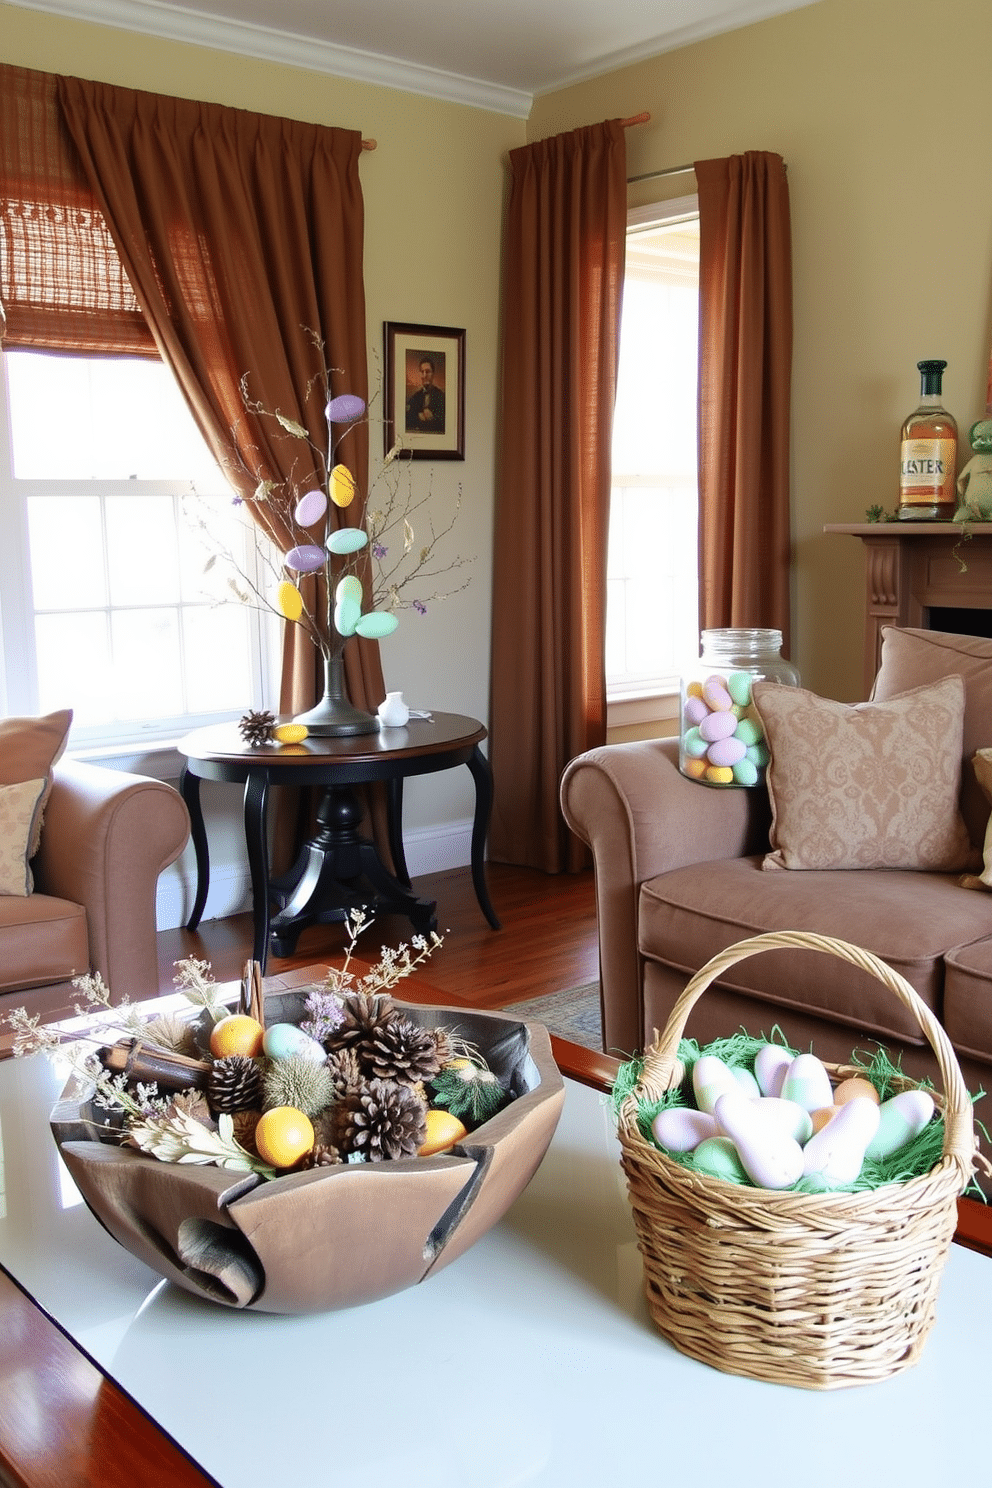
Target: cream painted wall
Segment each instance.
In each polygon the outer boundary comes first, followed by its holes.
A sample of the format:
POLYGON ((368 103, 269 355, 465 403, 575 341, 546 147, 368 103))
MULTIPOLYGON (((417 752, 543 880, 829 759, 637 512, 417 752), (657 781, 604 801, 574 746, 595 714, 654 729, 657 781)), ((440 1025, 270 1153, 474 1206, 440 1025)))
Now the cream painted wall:
MULTIPOLYGON (((899 427, 919 394, 918 359, 946 358, 945 396, 964 433, 983 412, 992 320, 992 134, 987 113, 992 10, 985 0, 823 0, 813 5, 538 99, 527 126, 531 140, 597 120, 651 111, 651 123, 627 131, 629 175, 754 149, 775 150, 787 160, 793 225, 795 328, 793 394, 794 656, 808 686, 837 699, 861 697, 864 559, 857 539, 822 534, 823 523, 861 521, 869 504, 896 507, 899 427)), ((672 196, 687 189, 684 177, 661 183, 672 196)), ((651 200, 652 187, 642 185, 632 202, 651 200)))
MULTIPOLYGON (((506 150, 524 142, 524 122, 495 113, 193 46, 189 46, 0 4, 0 61, 349 128, 379 141, 377 150, 362 156, 361 172, 366 209, 366 287, 370 351, 382 364, 382 323, 387 320, 466 328, 466 461, 417 462, 410 467, 417 489, 432 485, 431 510, 443 526, 462 491, 463 508, 449 546, 450 556, 475 556, 469 587, 422 617, 405 613, 396 634, 382 644, 386 686, 403 691, 411 705, 488 718, 491 581, 500 248, 506 150)), ((412 833, 443 834, 446 823, 462 823, 472 814, 473 796, 468 771, 458 770, 411 782, 406 794, 404 823, 412 833)), ((382 455, 381 433, 372 430, 372 459, 382 455)))

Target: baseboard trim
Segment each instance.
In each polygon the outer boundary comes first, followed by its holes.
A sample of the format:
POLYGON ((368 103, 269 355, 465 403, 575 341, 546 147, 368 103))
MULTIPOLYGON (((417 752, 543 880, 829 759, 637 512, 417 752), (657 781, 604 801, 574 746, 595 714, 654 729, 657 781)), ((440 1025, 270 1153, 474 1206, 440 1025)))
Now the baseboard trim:
MULTIPOLYGON (((468 866, 471 860, 472 819, 467 819, 414 830, 404 832, 404 846, 409 874, 414 881, 420 876, 468 866)), ((209 889, 203 919, 222 919, 251 910, 252 900, 249 870, 246 862, 211 864, 209 889)), ((182 858, 162 874, 158 882, 156 902, 157 929, 177 929, 185 924, 191 911, 195 895, 195 869, 182 858)))

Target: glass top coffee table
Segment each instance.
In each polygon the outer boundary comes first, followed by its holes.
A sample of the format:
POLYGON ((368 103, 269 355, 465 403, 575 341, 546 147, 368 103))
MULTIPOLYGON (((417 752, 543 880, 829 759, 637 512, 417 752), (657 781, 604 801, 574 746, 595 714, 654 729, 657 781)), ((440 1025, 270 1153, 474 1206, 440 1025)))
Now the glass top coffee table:
POLYGON ((845 1462, 871 1481, 983 1481, 980 1457, 971 1468, 952 1445, 951 1424, 980 1422, 986 1407, 986 1343, 992 1332, 992 1272, 985 1256, 953 1245, 940 1290, 937 1321, 917 1366, 887 1381, 849 1390, 811 1393, 722 1374, 680 1354, 654 1330, 642 1298, 640 1261, 623 1184, 611 1111, 597 1090, 570 1078, 560 1126, 534 1179, 500 1224, 448 1268, 423 1284, 367 1307, 300 1318, 240 1312, 206 1303, 162 1280, 113 1242, 78 1200, 49 1133, 47 1116, 63 1082, 46 1060, 0 1062, 0 1126, 4 1164, 0 1291, 0 1473, 19 1483, 179 1485, 221 1484, 225 1488, 295 1488, 302 1484, 428 1485, 446 1479, 474 1488, 557 1487, 661 1481, 674 1469, 698 1482, 774 1488, 796 1479, 807 1488, 833 1488, 845 1462), (47 1364, 37 1358, 32 1323, 48 1328, 57 1325, 47 1364), (56 1403, 69 1385, 88 1407, 76 1422, 56 1403), (97 1475, 92 1464, 101 1433, 114 1445, 97 1475), (42 1476, 48 1440, 55 1439, 56 1467, 42 1476))

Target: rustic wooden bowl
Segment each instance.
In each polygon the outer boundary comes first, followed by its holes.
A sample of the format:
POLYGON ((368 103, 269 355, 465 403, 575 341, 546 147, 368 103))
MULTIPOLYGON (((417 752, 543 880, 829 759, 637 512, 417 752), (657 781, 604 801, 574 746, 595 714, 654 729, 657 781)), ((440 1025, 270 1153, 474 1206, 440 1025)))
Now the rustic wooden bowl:
MULTIPOLYGON (((370 1302, 417 1284, 461 1255, 499 1220, 532 1178, 554 1134, 565 1096, 546 1028, 503 1014, 397 1004, 421 1028, 444 1026, 477 1046, 515 1098, 454 1148, 434 1157, 318 1168, 263 1181, 216 1168, 166 1163, 131 1149, 95 1140, 84 1109, 87 1092, 67 1086, 51 1117, 52 1130, 69 1171, 90 1210, 123 1247, 178 1286, 226 1306, 278 1313, 311 1313, 370 1302)), ((303 992, 266 1000, 266 1022, 299 1022, 303 1015, 303 992)))

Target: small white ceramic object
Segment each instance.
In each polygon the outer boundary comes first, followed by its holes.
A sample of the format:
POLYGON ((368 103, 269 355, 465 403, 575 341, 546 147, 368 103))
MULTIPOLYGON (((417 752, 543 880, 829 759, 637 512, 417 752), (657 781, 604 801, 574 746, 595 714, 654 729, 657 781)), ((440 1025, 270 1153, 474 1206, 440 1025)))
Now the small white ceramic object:
POLYGON ((378 707, 377 713, 381 725, 387 727, 402 727, 409 721, 410 711, 403 698, 402 691, 387 692, 385 699, 378 707))

